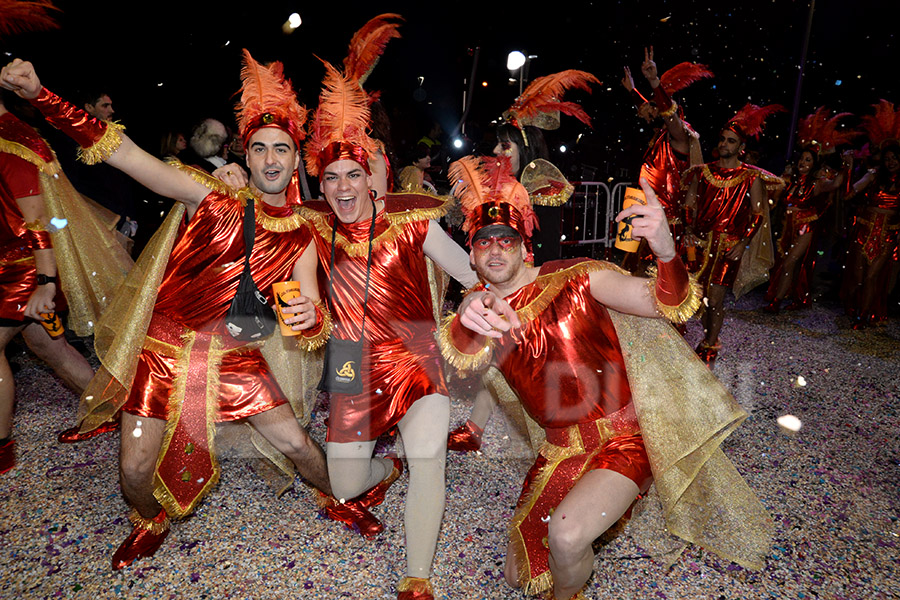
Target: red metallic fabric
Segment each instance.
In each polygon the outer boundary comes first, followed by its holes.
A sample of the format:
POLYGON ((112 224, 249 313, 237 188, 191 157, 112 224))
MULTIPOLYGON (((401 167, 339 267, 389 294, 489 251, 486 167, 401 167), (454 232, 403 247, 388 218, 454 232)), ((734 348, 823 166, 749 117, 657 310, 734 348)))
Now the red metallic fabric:
POLYGON ((662 127, 655 140, 644 156, 644 161, 640 170, 640 177, 646 179, 663 206, 668 220, 680 219, 682 215, 683 194, 680 188, 682 173, 689 167, 689 157, 675 151, 670 141, 667 128, 662 127))
MULTIPOLYGON (((243 268, 244 248, 242 229, 242 207, 239 201, 212 191, 203 201, 190 222, 183 224, 166 269, 154 310, 195 331, 201 331, 225 333, 222 323, 236 291, 243 268)), ((257 201, 256 208, 257 214, 256 237, 250 260, 254 281, 270 303, 274 303, 271 286, 275 281, 289 281, 295 263, 311 240, 310 231, 305 225, 289 231, 279 233, 267 230, 258 222, 261 210, 271 217, 288 218, 293 214, 290 208, 276 208, 257 201)))
POLYGON ((694 231, 702 236, 710 232, 724 233, 744 237, 752 221, 752 206, 750 198, 750 189, 760 171, 744 164, 734 168, 722 168, 713 163, 692 168, 688 173, 688 182, 695 177, 699 183, 697 195, 697 212, 694 222, 694 231))
POLYGON ((50 124, 65 133, 83 148, 89 148, 102 138, 108 126, 105 122, 92 116, 86 112, 69 103, 45 88, 42 88, 38 97, 30 101, 42 114, 50 124))
POLYGON ((669 306, 679 306, 687 297, 690 292, 690 283, 687 270, 680 256, 674 258, 667 263, 657 261, 658 273, 656 284, 656 296, 659 301, 669 306))
MULTIPOLYGON (((428 220, 419 220, 401 225, 389 223, 383 210, 375 216, 376 221, 361 372, 363 376, 363 393, 359 395, 332 395, 329 422, 328 441, 337 442, 363 441, 375 439, 399 421, 414 402, 423 396, 437 393, 446 394, 440 358, 435 338, 435 326, 423 247, 428 228, 428 220)), ((329 301, 334 323, 333 335, 340 339, 360 340, 361 335, 367 256, 367 246, 371 220, 350 224, 338 223, 334 273, 329 273, 331 234, 317 231, 315 242, 324 274, 318 285, 322 293, 327 294, 329 276, 333 276, 333 295, 329 301), (362 251, 351 256, 346 250, 347 242, 362 245, 362 251)), ((403 200, 387 194, 385 200, 388 211, 403 200)), ((331 214, 328 223, 333 226, 334 218, 331 214)))
POLYGON ((563 288, 538 316, 499 340, 494 351, 494 360, 532 418, 543 427, 562 427, 596 420, 619 410, 631 401, 631 393, 625 370, 624 360, 614 326, 605 308, 591 296, 588 273, 570 275, 567 270, 580 264, 584 259, 548 262, 541 267, 540 275, 536 281, 522 288, 506 298, 514 309, 522 309, 538 298, 549 281, 544 275, 566 278, 563 288))

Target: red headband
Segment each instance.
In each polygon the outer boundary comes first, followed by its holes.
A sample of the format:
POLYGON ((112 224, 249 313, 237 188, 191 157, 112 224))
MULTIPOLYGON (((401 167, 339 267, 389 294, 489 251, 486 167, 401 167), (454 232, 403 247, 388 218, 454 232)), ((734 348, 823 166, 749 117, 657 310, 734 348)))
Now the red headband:
POLYGON ((300 150, 300 141, 303 137, 303 133, 294 121, 283 119, 279 119, 274 115, 270 113, 263 113, 249 122, 242 133, 243 144, 246 149, 250 139, 257 130, 267 127, 272 127, 280 129, 289 135, 294 142, 296 151, 300 150))
POLYGON ((324 168, 331 163, 341 160, 351 160, 361 165, 368 175, 372 175, 368 160, 368 154, 363 147, 345 142, 337 141, 331 143, 322 150, 317 158, 319 174, 320 180, 324 173, 324 168))
POLYGON ((474 208, 469 214, 467 221, 469 234, 467 243, 471 246, 474 235, 482 228, 493 225, 506 225, 516 230, 522 238, 529 253, 532 248, 531 237, 526 230, 525 222, 519 210, 509 203, 500 201, 488 201, 474 208))

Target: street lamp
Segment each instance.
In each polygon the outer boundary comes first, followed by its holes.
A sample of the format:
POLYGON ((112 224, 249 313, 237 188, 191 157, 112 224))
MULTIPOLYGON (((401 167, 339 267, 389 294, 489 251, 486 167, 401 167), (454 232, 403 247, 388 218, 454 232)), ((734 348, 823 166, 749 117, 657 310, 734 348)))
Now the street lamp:
POLYGON ((507 63, 507 67, 510 72, 511 80, 517 70, 518 71, 519 87, 519 94, 521 94, 523 89, 523 82, 526 77, 529 64, 532 59, 537 58, 537 55, 527 55, 520 51, 513 51, 508 54, 507 63))

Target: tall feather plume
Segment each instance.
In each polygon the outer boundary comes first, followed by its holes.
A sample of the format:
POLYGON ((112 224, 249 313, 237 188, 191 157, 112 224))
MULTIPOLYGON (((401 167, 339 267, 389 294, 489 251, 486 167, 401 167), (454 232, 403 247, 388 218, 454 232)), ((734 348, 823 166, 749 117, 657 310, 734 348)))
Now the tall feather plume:
POLYGON ((786 111, 782 105, 776 104, 767 105, 762 107, 748 102, 729 122, 737 124, 745 137, 751 137, 758 138, 762 131, 766 119, 773 114, 786 111))
POLYGON ((683 62, 665 71, 660 78, 660 84, 667 93, 671 95, 680 91, 703 78, 710 78, 715 77, 713 73, 706 65, 688 62, 683 62))
POLYGON ((350 42, 347 56, 343 62, 344 72, 347 76, 358 80, 360 85, 363 85, 381 57, 388 42, 392 39, 401 37, 398 31, 400 24, 392 21, 404 21, 400 14, 386 13, 375 17, 366 23, 353 37, 350 42))
POLYGON ((324 61, 326 72, 318 105, 311 127, 311 138, 306 147, 306 162, 308 171, 314 175, 318 174, 317 158, 324 148, 333 142, 341 141, 362 147, 371 155, 378 151, 377 145, 366 133, 369 123, 370 115, 368 99, 364 91, 356 80, 342 73, 329 63, 324 61))
POLYGON ((243 49, 243 66, 241 72, 242 85, 241 98, 236 107, 236 115, 239 128, 242 133, 262 115, 266 113, 272 114, 277 120, 293 123, 297 128, 299 140, 304 138, 302 127, 307 117, 307 110, 299 104, 289 80, 284 79, 282 62, 275 62, 268 66, 260 65, 251 55, 248 50, 243 49))
POLYGON ((522 125, 544 113, 556 111, 575 117, 590 127, 590 118, 578 103, 560 101, 568 89, 576 88, 591 92, 590 83, 599 84, 599 80, 588 72, 572 69, 541 77, 534 80, 517 99, 508 112, 522 125))
POLYGON ((467 156, 451 164, 448 171, 449 180, 454 183, 453 193, 460 201, 463 210, 467 218, 462 227, 470 236, 475 233, 472 229, 475 225, 474 211, 485 203, 494 202, 504 202, 513 206, 522 216, 526 235, 530 238, 537 220, 531 205, 527 192, 512 174, 509 158, 505 156, 495 157, 481 157, 467 156))
POLYGON ((33 0, 29 1, 13 0, 0 0, 0 37, 32 31, 44 31, 59 28, 59 24, 49 13, 53 11, 57 12, 61 11, 49 0, 33 0))
POLYGON ((798 141, 801 147, 817 144, 821 147, 820 153, 831 153, 840 145, 849 143, 862 133, 856 130, 840 128, 840 120, 853 115, 848 112, 839 113, 831 117, 831 110, 823 106, 801 120, 798 126, 798 141))
POLYGON ((880 99, 878 104, 873 105, 875 111, 873 115, 867 115, 861 118, 863 128, 867 134, 871 143, 876 146, 880 146, 885 140, 896 140, 900 139, 900 115, 894 108, 894 104, 884 99, 880 99))

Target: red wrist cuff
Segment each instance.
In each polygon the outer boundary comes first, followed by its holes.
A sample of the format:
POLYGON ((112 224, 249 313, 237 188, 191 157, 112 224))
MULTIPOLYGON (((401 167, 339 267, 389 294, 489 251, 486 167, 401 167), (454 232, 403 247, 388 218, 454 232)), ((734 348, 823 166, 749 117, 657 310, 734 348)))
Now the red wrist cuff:
POLYGON ((32 250, 52 249, 52 243, 51 234, 45 230, 36 230, 28 229, 25 234, 25 239, 32 250))
POLYGON ((680 256, 677 256, 668 262, 657 261, 658 274, 656 282, 655 292, 658 302, 670 306, 680 306, 690 293, 690 282, 687 270, 680 256))

